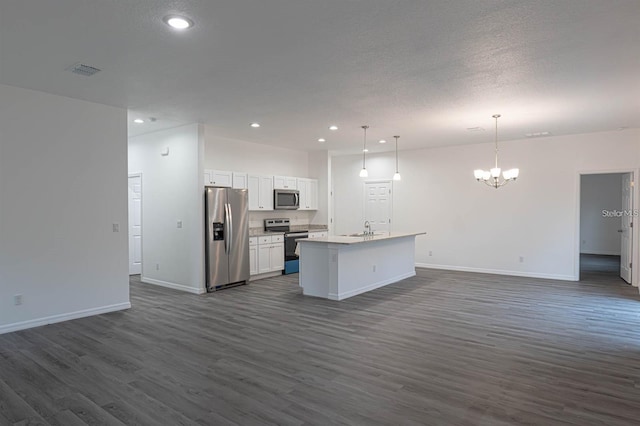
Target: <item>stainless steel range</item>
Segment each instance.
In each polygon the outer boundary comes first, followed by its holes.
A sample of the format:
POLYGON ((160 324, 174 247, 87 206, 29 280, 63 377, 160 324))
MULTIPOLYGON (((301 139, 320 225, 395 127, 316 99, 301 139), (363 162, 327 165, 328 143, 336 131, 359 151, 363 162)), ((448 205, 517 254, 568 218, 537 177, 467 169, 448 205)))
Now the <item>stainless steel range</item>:
POLYGON ((283 274, 299 273, 299 256, 295 253, 297 244, 295 240, 302 238, 308 238, 308 231, 291 232, 290 220, 286 218, 281 218, 277 219, 264 219, 264 229, 268 232, 284 232, 284 245, 285 267, 283 274))

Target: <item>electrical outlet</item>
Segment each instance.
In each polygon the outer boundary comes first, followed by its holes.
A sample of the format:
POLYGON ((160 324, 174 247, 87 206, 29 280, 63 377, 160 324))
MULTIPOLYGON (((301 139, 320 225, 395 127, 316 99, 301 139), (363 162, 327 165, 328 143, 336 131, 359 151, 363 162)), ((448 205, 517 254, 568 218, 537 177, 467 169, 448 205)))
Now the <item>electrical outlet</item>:
POLYGON ((375 271, 376 273, 376 265, 373 265, 373 269, 372 267, 374 273, 375 271))
POLYGON ((429 251, 428 254, 429 256, 433 256, 432 251, 429 251))
POLYGON ((155 269, 158 270, 160 269, 160 267, 159 263, 156 263, 155 269))
POLYGON ((522 256, 519 257, 519 262, 522 263, 524 262, 524 257, 522 256))
POLYGON ((181 229, 183 226, 183 224, 182 220, 178 220, 177 223, 177 228, 181 229))
POLYGON ((14 295, 13 300, 14 298, 14 305, 17 306, 22 305, 23 303, 23 295, 21 294, 16 294, 18 295, 14 295))
POLYGON ((113 223, 112 228, 113 232, 115 233, 119 232, 119 223, 113 223))

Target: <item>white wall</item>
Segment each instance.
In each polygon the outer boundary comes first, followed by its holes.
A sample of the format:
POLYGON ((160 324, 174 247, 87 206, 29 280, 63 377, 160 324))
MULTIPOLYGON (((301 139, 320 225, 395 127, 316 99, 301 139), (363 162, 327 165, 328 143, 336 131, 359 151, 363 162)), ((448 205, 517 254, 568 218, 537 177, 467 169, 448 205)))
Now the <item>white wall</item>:
MULTIPOLYGON (((519 181, 495 190, 473 180, 473 169, 491 167, 493 154, 491 143, 409 151, 400 151, 400 170, 402 181, 394 183, 394 217, 392 228, 398 231, 427 231, 427 237, 417 237, 416 261, 420 266, 564 279, 578 279, 579 225, 579 172, 637 170, 640 166, 640 129, 622 131, 500 142, 500 165, 505 168, 520 167, 519 181)), ((358 176, 361 165, 361 156, 333 157, 332 177, 335 194, 335 234, 361 231, 363 210, 363 182, 358 176)), ((367 156, 369 179, 390 179, 394 170, 394 153, 367 156)))
POLYGON ((195 293, 205 293, 204 272, 204 215, 202 178, 204 171, 202 160, 204 156, 203 127, 197 123, 129 138, 129 173, 142 172, 142 281, 195 293), (177 221, 182 221, 182 228, 177 227, 177 221), (161 155, 168 147, 169 155, 161 155))
POLYGON ((331 167, 331 157, 327 151, 315 151, 309 153, 309 176, 318 179, 318 209, 310 219, 310 223, 321 225, 329 225, 329 191, 331 167))
POLYGON ((216 136, 215 129, 210 126, 205 126, 205 150, 204 165, 206 169, 213 169, 226 170, 256 174, 293 176, 298 177, 313 177, 308 175, 308 152, 280 148, 233 139, 224 138, 216 136))
POLYGON ((604 217, 601 211, 606 210, 610 211, 622 209, 622 174, 593 174, 581 176, 580 215, 580 225, 581 253, 609 255, 621 255, 621 234, 617 232, 622 226, 620 217, 604 217))
POLYGON ((126 110, 8 86, 0 85, 0 333, 129 307, 127 223, 127 189, 126 110), (23 305, 14 306, 13 295, 23 295, 23 305), (119 224, 120 232, 113 233, 113 223, 119 224))

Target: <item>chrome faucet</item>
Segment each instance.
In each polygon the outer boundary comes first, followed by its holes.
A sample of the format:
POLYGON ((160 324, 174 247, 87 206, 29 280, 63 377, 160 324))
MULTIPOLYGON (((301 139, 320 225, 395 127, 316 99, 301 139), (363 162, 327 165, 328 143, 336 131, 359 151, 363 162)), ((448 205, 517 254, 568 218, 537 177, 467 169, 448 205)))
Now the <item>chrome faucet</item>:
POLYGON ((370 223, 369 221, 365 221, 364 224, 364 234, 365 236, 372 235, 370 223))

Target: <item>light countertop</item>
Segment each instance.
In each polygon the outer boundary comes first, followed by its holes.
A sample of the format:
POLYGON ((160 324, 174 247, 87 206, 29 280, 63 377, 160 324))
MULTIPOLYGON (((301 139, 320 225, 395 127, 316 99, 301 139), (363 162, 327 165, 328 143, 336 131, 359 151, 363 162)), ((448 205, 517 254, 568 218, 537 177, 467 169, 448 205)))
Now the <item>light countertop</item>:
POLYGON ((391 232, 387 233, 375 233, 371 236, 332 236, 309 239, 300 239, 296 241, 299 243, 308 243, 315 244, 319 243, 330 244, 346 244, 346 245, 362 243, 369 243, 377 241, 421 235, 426 235, 426 232, 401 233, 399 232, 391 232))

